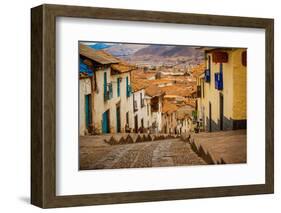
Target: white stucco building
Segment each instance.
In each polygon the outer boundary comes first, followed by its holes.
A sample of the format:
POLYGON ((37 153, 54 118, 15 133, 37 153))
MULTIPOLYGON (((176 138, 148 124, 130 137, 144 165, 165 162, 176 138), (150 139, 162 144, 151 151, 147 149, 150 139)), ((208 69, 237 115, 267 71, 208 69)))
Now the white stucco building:
POLYGON ((92 128, 93 134, 125 132, 126 123, 128 123, 130 128, 133 128, 133 103, 131 91, 131 81, 130 72, 133 68, 121 62, 116 58, 109 54, 101 50, 97 51, 90 48, 84 45, 80 45, 80 63, 86 64, 89 68, 93 70, 93 82, 91 98, 92 120, 92 128))
POLYGON ((147 120, 152 123, 151 124, 150 132, 154 133, 158 133, 161 132, 162 128, 162 106, 163 98, 165 93, 155 85, 149 85, 145 90, 146 100, 148 101, 149 99, 150 107, 150 116, 147 120))
POLYGON ((79 123, 80 129, 80 135, 88 135, 91 127, 92 121, 91 113, 92 115, 91 104, 91 79, 86 74, 83 78, 81 75, 79 81, 79 85, 80 91, 79 89, 80 95, 79 109, 80 117, 79 123))

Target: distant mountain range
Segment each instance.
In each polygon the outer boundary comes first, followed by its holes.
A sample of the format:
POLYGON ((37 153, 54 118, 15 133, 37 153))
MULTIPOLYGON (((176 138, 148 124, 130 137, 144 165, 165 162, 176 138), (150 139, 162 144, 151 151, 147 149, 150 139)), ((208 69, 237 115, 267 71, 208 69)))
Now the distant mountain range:
POLYGON ((136 52, 146 47, 147 47, 147 45, 135 44, 116 44, 118 45, 113 45, 106 49, 104 50, 106 51, 113 55, 117 57, 130 57, 130 56, 135 54, 135 52, 136 52))
POLYGON ((174 46, 154 45, 148 45, 150 46, 141 49, 134 53, 135 56, 142 56, 146 55, 168 57, 176 57, 180 56, 187 57, 198 57, 203 56, 203 52, 193 47, 183 46, 174 46))
POLYGON ((194 47, 184 46, 159 45, 154 45, 132 44, 109 43, 108 43, 96 43, 92 44, 88 44, 88 46, 94 49, 99 50, 103 50, 115 56, 115 57, 119 57, 125 59, 137 59, 139 60, 143 58, 147 58, 152 60, 154 59, 181 57, 190 58, 195 61, 203 59, 203 51, 198 50, 194 47))
POLYGON ((149 45, 133 44, 128 44, 110 43, 96 43, 92 45, 87 45, 90 47, 97 50, 103 50, 117 57, 127 57, 132 55, 137 51, 148 46, 149 45))

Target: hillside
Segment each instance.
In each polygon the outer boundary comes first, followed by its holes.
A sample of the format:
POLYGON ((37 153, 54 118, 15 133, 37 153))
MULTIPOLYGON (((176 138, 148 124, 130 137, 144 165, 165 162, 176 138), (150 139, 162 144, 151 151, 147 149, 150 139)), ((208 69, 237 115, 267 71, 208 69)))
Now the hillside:
POLYGON ((194 57, 203 56, 203 52, 193 47, 183 46, 173 46, 155 45, 150 45, 146 47, 139 50, 134 53, 134 56, 145 56, 150 55, 154 56, 167 57, 176 57, 180 56, 187 57, 194 57))

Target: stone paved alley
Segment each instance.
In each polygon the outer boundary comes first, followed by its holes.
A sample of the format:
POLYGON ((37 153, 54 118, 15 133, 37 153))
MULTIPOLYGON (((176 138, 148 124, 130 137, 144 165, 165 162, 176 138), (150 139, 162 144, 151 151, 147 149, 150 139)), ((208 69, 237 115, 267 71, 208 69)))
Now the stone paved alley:
POLYGON ((104 142, 102 136, 98 136, 94 138, 90 136, 80 137, 80 169, 84 170, 95 169, 103 169, 126 168, 160 167, 169 166, 199 165, 207 164, 206 162, 193 151, 189 143, 183 142, 180 138, 146 142, 129 144, 115 145, 110 145, 104 142))

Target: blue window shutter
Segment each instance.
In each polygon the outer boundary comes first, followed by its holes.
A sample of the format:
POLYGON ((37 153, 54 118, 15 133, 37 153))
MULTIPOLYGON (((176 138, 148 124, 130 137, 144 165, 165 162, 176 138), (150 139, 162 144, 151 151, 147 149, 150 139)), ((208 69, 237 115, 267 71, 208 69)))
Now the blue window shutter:
POLYGON ((218 90, 223 90, 223 65, 221 62, 220 65, 219 72, 217 73, 215 73, 215 88, 218 90))
POLYGON ((104 97, 106 101, 106 97, 107 93, 106 95, 107 91, 107 74, 105 71, 104 76, 104 97))
POLYGON ((209 83, 210 81, 210 71, 211 70, 207 69, 205 71, 205 75, 204 73, 205 77, 204 75, 205 81, 205 82, 209 83))
POLYGON ((119 98, 120 94, 120 78, 117 78, 117 95, 119 98))
POLYGON ((127 75, 126 80, 126 89, 127 97, 129 97, 129 80, 127 75))

